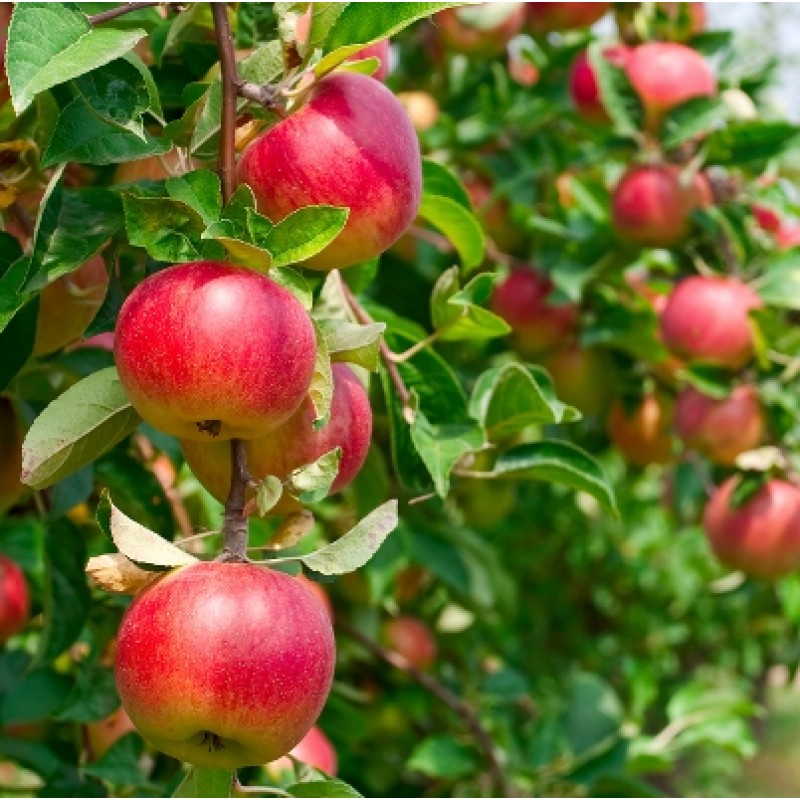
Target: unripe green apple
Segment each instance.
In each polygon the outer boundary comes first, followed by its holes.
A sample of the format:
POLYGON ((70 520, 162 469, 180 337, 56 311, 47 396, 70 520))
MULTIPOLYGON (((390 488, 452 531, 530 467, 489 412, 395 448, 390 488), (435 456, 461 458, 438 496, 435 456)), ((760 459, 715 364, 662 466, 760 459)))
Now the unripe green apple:
POLYGON ((428 669, 436 660, 438 649, 436 641, 428 626, 422 621, 415 617, 409 616, 401 616, 387 622, 383 629, 383 638, 388 648, 404 658, 410 665, 419 669, 428 669))
POLYGON ((171 571, 137 596, 123 618, 118 637, 115 668, 118 691, 124 707, 136 727, 154 747, 174 757, 200 766, 228 770, 270 762, 287 753, 304 737, 318 717, 330 689, 335 663, 335 644, 329 616, 317 598, 303 584, 288 575, 251 563, 200 562, 171 571))
POLYGON ((20 479, 22 467, 22 449, 23 435, 21 425, 13 404, 8 396, 0 395, 0 455, 0 514, 15 503, 21 496, 25 488, 20 479))
POLYGON ((8 556, 0 555, 0 645, 4 644, 12 636, 23 629, 28 619, 30 603, 28 588, 24 574, 19 566, 8 556))
MULTIPOLYGON (((314 429, 315 410, 311 399, 307 397, 297 412, 285 423, 264 436, 245 443, 248 471, 258 481, 270 475, 286 480, 293 470, 310 463, 338 446, 342 451, 338 474, 331 487, 331 493, 341 491, 353 480, 362 467, 369 448, 372 429, 372 415, 366 391, 351 368, 342 362, 331 365, 334 378, 329 422, 319 430, 314 429)), ((182 446, 187 463, 203 486, 222 503, 230 490, 231 473, 230 445, 226 442, 200 442, 184 440, 182 446)), ((298 504, 286 495, 274 509, 274 513, 286 513, 297 508, 298 504)))
POLYGON ((276 223, 301 207, 322 204, 349 208, 349 218, 341 234, 319 254, 303 262, 303 266, 323 270, 347 267, 382 254, 408 229, 416 217, 421 198, 422 182, 421 160, 417 136, 405 111, 395 96, 378 81, 361 74, 341 72, 327 76, 314 86, 306 103, 246 147, 239 163, 239 179, 252 188, 260 211, 276 223))
POLYGON ((653 464, 667 464, 672 458, 674 449, 671 429, 672 413, 672 405, 667 398, 653 391, 644 396, 641 403, 630 413, 619 399, 613 404, 608 423, 609 437, 629 462, 642 466, 653 464))
POLYGON ((312 323, 300 302, 290 292, 257 272, 212 261, 198 261, 170 267, 147 278, 128 296, 118 316, 114 349, 120 379, 137 412, 154 427, 178 437, 203 441, 258 437, 282 424, 296 411, 308 392, 314 369, 316 342, 312 323))

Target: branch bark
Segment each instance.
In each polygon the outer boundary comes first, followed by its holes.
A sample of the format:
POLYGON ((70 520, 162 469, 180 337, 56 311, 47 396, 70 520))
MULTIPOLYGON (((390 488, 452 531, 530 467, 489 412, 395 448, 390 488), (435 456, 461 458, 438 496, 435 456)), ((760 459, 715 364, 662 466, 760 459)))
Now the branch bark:
POLYGON ((146 8, 157 6, 163 4, 158 0, 150 2, 130 2, 104 12, 89 16, 89 22, 93 25, 101 24, 132 12, 146 8))

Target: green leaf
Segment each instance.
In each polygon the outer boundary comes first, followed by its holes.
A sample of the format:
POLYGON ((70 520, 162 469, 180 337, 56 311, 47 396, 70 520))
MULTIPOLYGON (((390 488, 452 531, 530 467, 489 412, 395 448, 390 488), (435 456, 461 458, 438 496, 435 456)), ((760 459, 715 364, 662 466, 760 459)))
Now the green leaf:
POLYGON ((364 325, 357 324, 341 319, 318 319, 316 323, 323 336, 331 361, 353 363, 371 371, 377 371, 380 358, 380 344, 382 335, 386 327, 384 323, 372 323, 364 325))
POLYGON ((37 94, 105 65, 130 51, 146 34, 144 30, 122 30, 112 27, 101 26, 93 28, 86 17, 71 3, 42 3, 32 2, 20 4, 15 10, 9 27, 6 63, 14 108, 18 115, 28 108, 37 94))
POLYGON ((522 479, 542 480, 565 485, 584 492, 594 497, 604 509, 617 516, 618 512, 613 490, 601 466, 593 457, 577 446, 568 442, 553 440, 544 440, 537 442, 519 445, 504 452, 497 459, 492 475, 522 479))
POLYGON ((589 61, 597 80, 603 105, 618 132, 625 136, 635 136, 642 127, 644 115, 641 101, 629 82, 625 69, 614 66, 603 57, 603 44, 593 43, 587 50, 589 61))
POLYGON ((605 750, 612 746, 619 737, 623 716, 621 703, 612 688, 597 676, 589 673, 580 673, 572 681, 562 723, 571 751, 575 756, 605 745, 605 750))
POLYGON ((229 798, 233 796, 233 791, 235 772, 192 766, 188 774, 172 796, 179 798, 229 798))
POLYGON ((785 121, 766 122, 758 120, 754 121, 730 123, 723 129, 713 132, 706 141, 706 163, 712 165, 733 166, 772 159, 795 146, 800 128, 785 121))
POLYGON ((311 289, 302 274, 290 268, 283 267, 272 269, 269 274, 270 279, 278 284, 294 295, 294 296, 302 305, 306 311, 311 311, 313 303, 313 297, 311 289))
POLYGON ((29 430, 23 445, 23 460, 22 481, 37 489, 45 488, 87 465, 106 452, 132 432, 140 421, 121 385, 115 368, 111 367, 93 374, 74 385, 54 400, 37 418, 29 430))
POLYGON ((222 212, 222 199, 220 178, 216 173, 210 170, 196 170, 180 177, 173 177, 166 180, 165 189, 170 197, 181 202, 196 211, 206 225, 210 225, 218 220, 222 212))
POLYGON ((327 496, 338 473, 342 452, 342 448, 338 447, 320 456, 314 463, 302 467, 293 471, 290 476, 288 487, 289 492, 303 504, 312 504, 318 502, 327 496))
POLYGON ((398 505, 396 500, 390 500, 377 508, 364 518, 353 528, 337 540, 315 552, 298 558, 307 568, 324 575, 339 575, 351 572, 363 566, 375 553, 388 536, 398 526, 398 505))
POLYGON ((550 376, 542 367, 509 363, 486 371, 477 379, 469 404, 469 414, 485 428, 489 441, 496 442, 510 437, 531 425, 555 424, 573 421, 580 418, 580 412, 558 400, 550 376))
POLYGON ((432 425, 421 411, 416 410, 411 428, 411 439, 432 477, 437 494, 443 498, 447 496, 450 486, 450 474, 458 461, 466 454, 480 449, 484 443, 483 433, 477 425, 432 425))
POLYGON ((419 209, 419 216, 426 220, 443 233, 453 244, 461 260, 464 270, 468 271, 480 265, 484 257, 484 234, 483 229, 476 217, 460 203, 448 197, 424 194, 419 209))
POLYGON ((314 371, 308 394, 314 407, 315 413, 314 428, 319 429, 328 421, 333 393, 333 377, 330 357, 327 351, 324 335, 315 321, 314 326, 316 341, 316 351, 314 371))
POLYGON ((88 775, 119 786, 142 786, 147 784, 147 778, 141 766, 141 759, 144 748, 144 743, 141 737, 135 732, 131 732, 118 739, 101 758, 83 767, 83 772, 88 775))
POLYGON ((9 319, 7 324, 0 329, 0 351, 3 355, 0 361, 0 391, 6 388, 11 380, 16 376, 32 354, 35 338, 39 308, 39 299, 35 296, 31 301, 15 308, 15 312, 9 319))
POLYGON ((696 97, 672 109, 666 118, 662 126, 662 146, 666 149, 674 149, 683 143, 700 135, 708 133, 712 128, 718 127, 727 119, 727 109, 723 99, 716 97, 696 97))
POLYGON ((763 273, 755 285, 758 294, 767 305, 793 310, 800 310, 800 249, 795 248, 770 259, 764 266, 763 273))
POLYGON ((271 252, 275 266, 285 266, 308 259, 320 252, 335 239, 344 227, 349 214, 349 209, 330 206, 313 206, 300 209, 290 214, 274 226, 264 239, 255 238, 255 244, 271 252))
POLYGON ((277 504, 283 493, 283 482, 278 478, 274 476, 268 475, 260 481, 256 493, 256 499, 259 515, 263 517, 277 504))
POLYGON ((87 723, 105 718, 115 711, 119 706, 119 698, 117 693, 113 670, 106 667, 95 667, 80 669, 78 676, 78 681, 57 714, 59 720, 72 721, 80 723, 87 723))
POLYGON ((48 666, 41 669, 34 669, 18 675, 12 685, 4 688, 0 710, 0 719, 3 725, 23 724, 42 721, 55 716, 67 700, 72 688, 72 681, 68 676, 59 674, 48 666))
POLYGON ((292 797, 323 798, 359 798, 364 796, 359 793, 350 785, 338 779, 330 779, 326 780, 316 780, 293 784, 284 790, 292 797))
POLYGON ((458 203, 469 211, 473 210, 469 196, 464 186, 451 170, 439 163, 426 158, 422 160, 423 180, 424 192, 433 196, 447 197, 458 203))
POLYGON ((466 777, 474 772, 476 765, 473 751, 457 742, 451 736, 430 736, 418 744, 410 756, 407 766, 410 769, 432 777, 453 780, 466 777))

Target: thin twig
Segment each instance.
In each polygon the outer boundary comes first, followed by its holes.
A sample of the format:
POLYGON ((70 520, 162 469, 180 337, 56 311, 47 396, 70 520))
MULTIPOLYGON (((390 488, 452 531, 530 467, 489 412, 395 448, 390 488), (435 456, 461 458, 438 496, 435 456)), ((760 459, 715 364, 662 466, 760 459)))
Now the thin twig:
POLYGON ((222 91, 222 110, 218 168, 222 184, 223 201, 227 203, 235 189, 236 178, 235 169, 235 137, 237 90, 238 77, 234 46, 227 15, 227 3, 212 3, 215 31, 220 60, 222 91))
POLYGON ((163 4, 158 0, 148 2, 130 2, 104 12, 89 16, 89 22, 93 25, 101 24, 132 12, 146 8, 157 6, 163 4))
POLYGON ((222 531, 224 540, 222 553, 217 560, 228 562, 248 562, 247 550, 248 538, 248 519, 244 512, 245 506, 245 493, 249 480, 246 462, 245 442, 240 439, 231 439, 231 481, 230 490, 225 504, 224 519, 222 531))
POLYGON ((429 674, 414 667, 402 656, 387 649, 368 637, 348 622, 337 620, 337 628, 360 644, 372 654, 408 675, 434 695, 461 718, 473 736, 486 760, 500 797, 515 797, 515 791, 507 778, 491 736, 481 723, 474 709, 465 701, 429 674))

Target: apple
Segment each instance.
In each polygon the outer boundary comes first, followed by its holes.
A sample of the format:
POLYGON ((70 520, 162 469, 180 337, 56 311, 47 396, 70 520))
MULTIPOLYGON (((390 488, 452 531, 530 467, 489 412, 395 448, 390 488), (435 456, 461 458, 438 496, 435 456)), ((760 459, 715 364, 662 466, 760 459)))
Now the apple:
POLYGON ((318 717, 330 691, 335 661, 335 642, 328 613, 312 592, 293 577, 253 563, 198 562, 169 572, 137 596, 123 617, 118 637, 115 670, 121 702, 136 727, 153 746, 171 756, 204 767, 229 770, 270 762, 286 754, 305 736, 318 717))
POLYGON ((371 77, 384 83, 390 72, 390 44, 388 39, 384 39, 367 46, 357 52, 347 60, 354 61, 370 58, 375 58, 379 60, 379 65, 371 77))
POLYGON ((388 649, 399 655, 410 665, 418 669, 428 669, 436 660, 438 649, 436 641, 428 626, 417 618, 410 616, 400 616, 387 622, 383 628, 383 639, 388 649))
POLYGON ((795 223, 782 224, 776 235, 776 242, 780 250, 786 250, 800 245, 800 224, 795 223))
POLYGON ((113 331, 100 333, 76 343, 72 349, 87 348, 92 348, 104 350, 112 353, 114 348, 115 335, 113 331))
POLYGON ((20 479, 22 467, 22 451, 23 435, 20 421, 11 398, 5 395, 0 395, 0 452, 2 456, 0 460, 0 514, 10 507, 21 497, 25 488, 20 479))
POLYGON ((324 607, 332 623, 334 622, 334 611, 332 603, 324 587, 319 583, 302 574, 298 574, 295 579, 306 586, 317 598, 324 607))
MULTIPOLYGON (((603 104, 597 77, 588 57, 588 52, 584 49, 576 57, 572 65, 569 81, 570 95, 577 111, 582 117, 588 121, 596 123, 607 123, 610 119, 603 104)), ((625 45, 617 45, 604 48, 602 52, 603 58, 615 67, 624 69, 632 53, 632 48, 625 45)))
MULTIPOLYGON (((314 725, 306 735, 288 754, 296 759, 329 775, 335 776, 338 770, 338 760, 336 751, 329 739, 319 727, 314 725)), ((292 773, 294 768, 293 762, 287 757, 283 757, 267 765, 267 772, 278 780, 283 773, 292 773)))
POLYGON ((523 355, 536 355, 551 349, 560 343, 575 329, 578 317, 578 307, 573 304, 552 305, 548 301, 554 287, 549 278, 533 269, 515 269, 495 288, 491 302, 491 309, 506 321, 512 329, 514 345, 523 355))
POLYGON ((693 387, 687 387, 677 396, 675 414, 675 430, 688 447, 695 449, 716 463, 732 467, 740 454, 756 448, 763 438, 765 425, 764 414, 755 389, 747 384, 736 387, 727 398, 717 399, 706 396, 693 387))
POLYGON ((120 707, 110 715, 98 721, 86 724, 86 742, 90 760, 98 760, 121 738, 131 732, 136 730, 124 708, 120 707))
POLYGON ((30 604, 28 588, 24 574, 15 561, 5 555, 0 555, 0 646, 24 628, 28 619, 30 604))
POLYGON ((573 342, 551 353, 544 361, 544 365, 553 379, 558 398, 562 401, 576 408, 586 415, 595 416, 604 416, 611 403, 616 370, 613 362, 605 351, 592 347, 584 348, 573 342))
MULTIPOLYGON (((313 424, 316 415, 311 399, 307 397, 299 409, 289 420, 266 435, 246 442, 247 468, 257 481, 271 475, 285 480, 294 469, 313 462, 322 455, 337 447, 341 447, 342 453, 337 476, 331 488, 331 494, 341 491, 353 480, 363 466, 370 444, 372 429, 372 414, 367 393, 352 369, 344 363, 332 364, 333 379, 333 394, 329 421, 322 429, 315 430, 313 424)), ((199 481, 220 501, 224 502, 230 489, 231 473, 230 447, 227 442, 201 442, 185 440, 182 444, 186 461, 199 481)), ((299 507, 295 501, 286 495, 272 513, 286 513, 299 507)))
POLYGON ((434 15, 433 20, 443 44, 447 49, 476 58, 492 58, 502 54, 510 40, 521 31, 525 20, 525 3, 517 2, 499 2, 497 3, 476 3, 443 10, 434 15))
POLYGON ((505 197, 496 195, 492 185, 485 177, 472 174, 464 179, 463 184, 466 189, 472 205, 484 228, 492 240, 501 250, 510 251, 518 247, 523 239, 523 232, 514 223, 511 218, 511 208, 509 200, 505 197))
POLYGON ((761 229, 769 233, 778 234, 784 225, 781 217, 778 212, 766 205, 759 203, 754 203, 751 208, 754 218, 761 229))
POLYGON ((572 30, 591 26, 601 18, 608 10, 611 4, 606 2, 530 2, 526 4, 527 14, 527 24, 534 33, 541 34, 558 31, 572 30))
POLYGON ((672 42, 648 42, 635 48, 627 63, 627 72, 631 85, 639 96, 645 109, 646 126, 649 131, 656 132, 667 112, 693 98, 713 96, 717 90, 716 78, 706 62, 698 52, 683 44, 672 42))
POLYGON ((761 307, 762 301, 748 285, 734 278, 693 276, 679 282, 671 293, 660 319, 661 334, 666 345, 676 355, 738 370, 752 358, 754 347, 753 335, 748 316, 751 310, 761 307))
POLYGON ((253 189, 260 211, 276 223, 301 207, 323 204, 350 208, 350 213, 344 229, 321 253, 303 262, 304 267, 325 270, 350 266, 380 255, 402 236, 416 218, 422 191, 421 157, 416 133, 402 105, 385 86, 365 75, 344 72, 327 75, 311 89, 308 100, 296 111, 249 144, 239 161, 239 179, 253 189))
POLYGON ((737 475, 725 481, 713 494, 704 512, 703 525, 713 551, 719 560, 729 568, 740 570, 753 577, 770 580, 785 576, 800 566, 800 491, 793 485, 783 480, 771 478, 743 504, 736 507, 731 506, 733 494, 741 480, 737 475))
POLYGON ((713 199, 707 178, 699 172, 688 180, 679 167, 671 164, 651 164, 630 167, 615 188, 612 200, 612 222, 617 233, 621 238, 641 246, 667 248, 680 243, 690 232, 692 211, 710 206, 713 199))
POLYGON ((313 326, 303 306, 292 294, 268 278, 250 270, 212 261, 197 261, 169 267, 143 280, 126 299, 118 316, 114 348, 120 379, 137 412, 153 427, 180 438, 206 441, 212 438, 256 438, 281 425, 297 410, 307 393, 313 375, 316 345, 313 326))
POLYGON ((655 392, 650 392, 644 396, 637 408, 630 412, 619 399, 612 406, 608 424, 609 437, 629 462, 642 466, 650 464, 665 464, 670 462, 673 455, 673 443, 671 431, 672 413, 672 403, 665 397, 655 392))
POLYGON ((415 130, 419 132, 426 131, 435 125, 439 117, 439 107, 435 98, 426 91, 408 91, 398 93, 396 97, 403 106, 407 113, 415 130))
POLYGON ((33 351, 35 355, 44 355, 55 351, 79 339, 97 314, 104 301, 109 285, 109 274, 102 256, 98 254, 74 271, 60 277, 45 287, 40 294, 40 303, 33 351))

